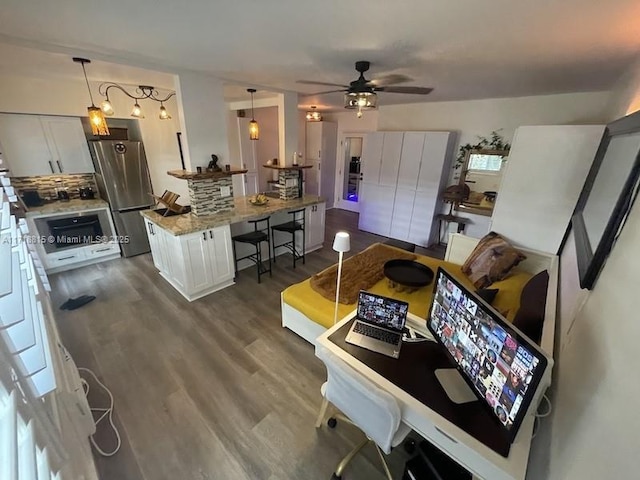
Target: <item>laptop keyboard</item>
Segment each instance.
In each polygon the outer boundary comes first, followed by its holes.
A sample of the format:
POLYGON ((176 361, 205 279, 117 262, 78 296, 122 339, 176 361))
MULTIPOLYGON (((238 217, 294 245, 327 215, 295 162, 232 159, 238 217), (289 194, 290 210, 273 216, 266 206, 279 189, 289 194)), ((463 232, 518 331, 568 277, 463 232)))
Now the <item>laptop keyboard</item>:
POLYGON ((399 343, 401 336, 400 334, 391 332, 368 325, 361 322, 356 322, 353 331, 371 338, 390 344, 395 345, 399 343))

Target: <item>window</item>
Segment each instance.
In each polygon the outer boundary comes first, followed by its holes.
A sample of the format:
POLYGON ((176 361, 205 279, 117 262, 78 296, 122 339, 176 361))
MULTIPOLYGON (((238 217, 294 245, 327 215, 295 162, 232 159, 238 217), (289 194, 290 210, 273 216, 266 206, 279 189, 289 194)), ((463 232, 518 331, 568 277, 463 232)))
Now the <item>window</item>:
POLYGON ((485 172, 487 173, 492 172, 499 172, 502 167, 503 157, 497 155, 491 154, 474 154, 469 157, 468 171, 485 172))

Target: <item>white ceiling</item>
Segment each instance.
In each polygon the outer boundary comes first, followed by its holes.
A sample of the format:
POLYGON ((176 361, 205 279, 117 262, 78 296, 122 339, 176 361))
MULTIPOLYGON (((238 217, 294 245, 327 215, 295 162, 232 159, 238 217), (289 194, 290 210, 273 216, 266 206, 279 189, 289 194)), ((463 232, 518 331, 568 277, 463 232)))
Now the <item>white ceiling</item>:
MULTIPOLYGON (((248 84, 263 90, 290 90, 305 94, 331 89, 295 83, 302 79, 346 84, 357 77, 353 64, 357 59, 373 62, 368 78, 394 73, 407 75, 414 80, 403 85, 434 86, 434 92, 426 97, 386 93, 379 94, 379 104, 502 97, 610 89, 640 48, 640 3, 636 0, 540 0, 533 2, 506 0, 404 0, 397 2, 378 0, 321 1, 301 0, 190 0, 184 3, 173 0, 110 0, 106 3, 71 0, 2 0, 0 15, 0 40, 43 48, 66 54, 79 54, 107 62, 124 63, 170 73, 186 69, 208 72, 240 87, 228 89, 228 96, 240 96, 248 84)), ((300 106, 341 107, 341 94, 301 97, 300 106)))

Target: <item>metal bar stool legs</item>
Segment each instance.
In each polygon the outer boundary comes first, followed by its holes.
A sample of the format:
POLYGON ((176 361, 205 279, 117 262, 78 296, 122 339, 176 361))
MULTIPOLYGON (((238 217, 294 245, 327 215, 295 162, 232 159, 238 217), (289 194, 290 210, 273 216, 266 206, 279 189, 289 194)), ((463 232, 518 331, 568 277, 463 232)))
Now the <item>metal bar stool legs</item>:
POLYGON ((247 259, 253 261, 256 265, 258 283, 261 283, 261 275, 267 273, 272 276, 271 256, 270 217, 267 217, 247 222, 254 225, 254 231, 237 235, 232 237, 232 242, 235 271, 237 275, 237 268, 239 260, 247 259), (236 242, 250 244, 255 247, 255 253, 251 253, 242 257, 237 257, 236 248, 236 242), (266 241, 268 248, 268 269, 264 264, 261 251, 261 243, 266 241), (266 223, 266 227, 260 228, 257 226, 261 223, 266 223))
POLYGON ((276 261, 276 249, 280 247, 284 247, 292 253, 293 259, 293 269, 296 265, 296 262, 301 259, 303 264, 305 264, 305 252, 306 248, 305 239, 305 232, 306 210, 307 209, 303 208, 298 210, 288 212, 293 218, 289 221, 281 224, 275 225, 271 227, 271 234, 273 245, 273 256, 274 264, 276 261), (276 236, 275 232, 280 232, 292 236, 282 243, 276 245, 276 236), (296 247, 296 232, 301 232, 302 236, 302 248, 300 253, 296 247))

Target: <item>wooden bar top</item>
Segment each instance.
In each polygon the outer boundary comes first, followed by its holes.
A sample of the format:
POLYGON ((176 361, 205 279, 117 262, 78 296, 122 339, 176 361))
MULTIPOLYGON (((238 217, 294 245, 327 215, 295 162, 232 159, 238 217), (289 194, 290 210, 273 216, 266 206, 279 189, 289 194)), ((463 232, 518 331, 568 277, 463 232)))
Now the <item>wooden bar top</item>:
POLYGON ((244 169, 233 169, 228 171, 224 170, 220 171, 210 172, 203 170, 202 173, 184 170, 174 170, 166 171, 168 175, 181 179, 190 180, 200 180, 222 178, 237 174, 247 173, 248 170, 244 169))

